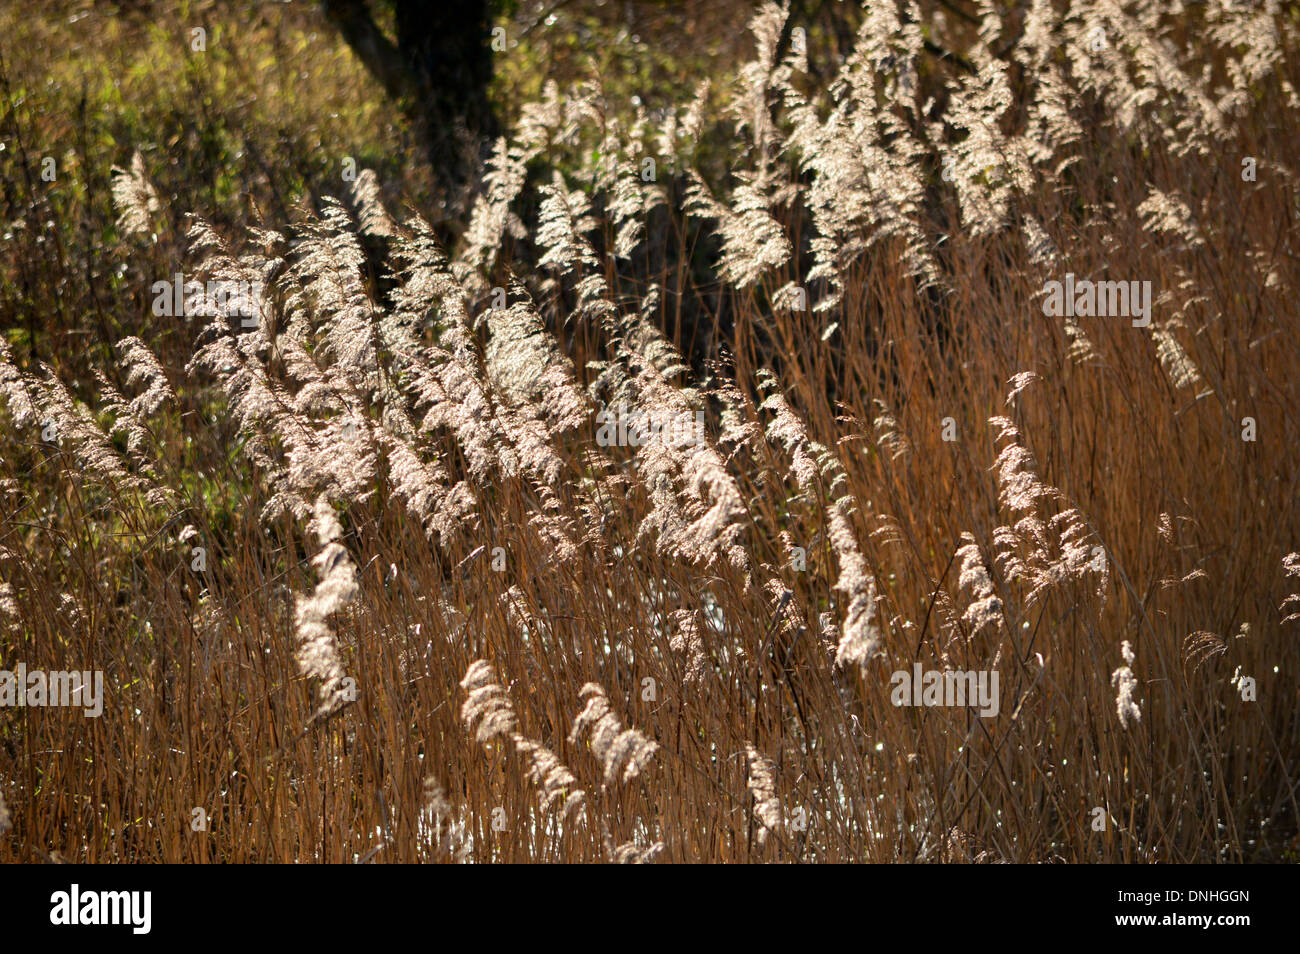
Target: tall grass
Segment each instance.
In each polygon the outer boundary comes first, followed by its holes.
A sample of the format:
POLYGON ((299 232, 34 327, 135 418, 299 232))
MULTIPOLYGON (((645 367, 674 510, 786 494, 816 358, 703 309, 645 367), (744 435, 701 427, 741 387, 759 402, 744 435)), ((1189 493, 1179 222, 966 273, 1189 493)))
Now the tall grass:
POLYGON ((833 77, 776 5, 755 7, 753 60, 668 114, 627 121, 594 80, 529 103, 485 166, 459 241, 442 249, 428 220, 389 203, 372 173, 295 213, 234 228, 193 216, 183 238, 140 164, 123 155, 113 186, 133 289, 173 275, 266 285, 256 321, 245 322, 232 301, 194 292, 177 324, 192 347, 128 336, 92 385, 0 348, 7 418, 0 472, 0 668, 104 670, 109 691, 102 719, 61 708, 0 709, 0 860, 113 861, 1016 861, 1197 862, 1295 859, 1300 761, 1295 620, 1286 621, 1300 558, 1297 285, 1297 13, 1278 4, 1031 4, 871 4, 833 77), (1150 327, 1117 317, 1043 315, 1044 285, 1065 276, 1152 283, 1150 327), (891 674, 921 668, 998 672, 999 711, 894 705, 891 674), (653 422, 705 420, 704 431, 653 430, 634 446, 610 446, 601 430, 620 407, 653 422))

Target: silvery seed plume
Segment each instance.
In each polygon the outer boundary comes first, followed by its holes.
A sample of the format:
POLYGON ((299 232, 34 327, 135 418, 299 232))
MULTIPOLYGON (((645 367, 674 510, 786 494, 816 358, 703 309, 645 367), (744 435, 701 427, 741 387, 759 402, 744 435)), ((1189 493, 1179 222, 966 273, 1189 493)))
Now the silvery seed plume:
POLYGON ((426 814, 431 817, 435 849, 438 853, 447 855, 454 863, 466 863, 470 857, 470 847, 468 843, 464 824, 458 819, 444 787, 433 775, 424 779, 423 788, 426 814))
POLYGON ((1253 90, 1274 73, 1283 56, 1275 14, 1270 4, 1240 4, 1227 0, 1212 4, 1211 25, 1206 35, 1223 50, 1225 72, 1229 82, 1216 102, 1217 109, 1225 116, 1243 115, 1249 107, 1253 90))
MULTIPOLYGON (((1290 612, 1280 621, 1285 624, 1300 619, 1300 593, 1293 593, 1285 598, 1279 608, 1279 612, 1290 612)), ((1300 553, 1294 552, 1284 557, 1282 564, 1285 575, 1289 577, 1300 577, 1300 553)))
POLYGON ((246 344, 247 335, 235 337, 220 322, 213 322, 203 333, 209 340, 202 342, 186 368, 188 374, 202 368, 215 375, 226 397, 226 403, 242 437, 240 453, 251 462, 266 470, 273 493, 262 513, 262 519, 273 519, 287 512, 302 520, 311 519, 313 507, 297 488, 290 485, 283 457, 272 449, 273 439, 289 450, 315 440, 307 423, 291 411, 292 399, 280 384, 270 379, 253 346, 246 344))
MULTIPOLYGON (((747 512, 740 491, 718 451, 705 434, 677 434, 670 426, 651 433, 643 445, 637 448, 637 461, 647 484, 662 495, 656 499, 656 511, 667 502, 662 489, 680 482, 686 492, 676 505, 680 510, 674 514, 659 513, 647 519, 660 528, 661 546, 686 561, 710 565, 720 556, 740 570, 748 566, 747 554, 738 544, 747 512), (664 528, 675 527, 671 535, 664 535, 664 528)), ((641 368, 635 380, 639 411, 655 422, 696 421, 695 409, 682 392, 667 382, 662 374, 651 367, 641 368)))
POLYGON ((1059 259, 1059 252, 1051 237, 1035 217, 1027 213, 1022 216, 1021 227, 1026 247, 1032 264, 1045 268, 1055 265, 1059 259))
MULTIPOLYGON (((488 382, 482 376, 475 340, 468 331, 469 308, 462 285, 448 271, 428 225, 415 218, 407 223, 413 236, 395 240, 397 257, 404 263, 402 284, 395 293, 395 316, 378 324, 385 346, 392 351, 395 364, 408 380, 406 387, 423 416, 419 430, 432 434, 444 429, 452 433, 464 454, 471 474, 477 482, 487 482, 495 472, 511 477, 519 471, 520 460, 510 438, 509 426, 496 411, 488 382), (431 309, 437 309, 448 321, 440 330, 438 345, 425 345, 414 333, 431 309)), ((556 470, 555 456, 534 440, 531 446, 532 460, 541 470, 556 470)))
MULTIPOLYGON (((250 229, 249 236, 261 245, 267 254, 235 255, 226 240, 202 218, 194 216, 187 234, 190 245, 190 255, 198 260, 197 271, 209 281, 217 283, 215 289, 201 283, 198 289, 185 292, 185 315, 212 319, 212 330, 237 331, 241 337, 250 339, 253 352, 259 353, 268 347, 280 315, 266 294, 285 269, 285 260, 279 257, 266 257, 286 244, 281 233, 266 230, 250 229)), ((304 334, 305 310, 291 297, 290 309, 295 315, 288 328, 301 338, 304 334)))
POLYGON ((508 739, 516 752, 525 759, 528 778, 538 787, 539 799, 544 809, 561 802, 560 817, 566 818, 581 809, 585 800, 585 792, 577 786, 577 779, 551 750, 517 732, 517 721, 514 709, 504 688, 497 682, 491 666, 486 660, 480 659, 471 664, 460 684, 468 695, 461 708, 461 719, 475 734, 478 742, 485 744, 495 739, 508 739))
POLYGON ((803 423, 794 413, 780 393, 773 393, 760 406, 774 415, 766 433, 769 440, 786 449, 791 456, 790 473, 800 488, 809 489, 813 487, 820 472, 817 461, 814 456, 814 445, 809 439, 803 423))
POLYGON ((962 546, 955 552, 959 563, 959 586, 970 591, 972 600, 962 617, 968 625, 972 636, 988 626, 997 626, 1002 620, 1002 603, 995 593, 988 569, 972 534, 965 532, 961 535, 962 546))
POLYGON ((527 149, 540 149, 553 143, 574 144, 587 120, 600 120, 602 104, 596 102, 596 94, 589 83, 582 84, 570 94, 562 95, 558 83, 553 79, 547 79, 540 98, 523 106, 520 119, 516 127, 516 137, 527 149))
POLYGON ((684 658, 685 669, 683 681, 688 684, 698 681, 703 676, 708 663, 706 649, 695 613, 689 610, 677 610, 670 613, 667 622, 670 632, 669 647, 684 658))
POLYGON ((1187 203, 1177 192, 1165 192, 1152 188, 1147 199, 1138 206, 1137 212, 1142 218, 1143 226, 1147 231, 1157 233, 1171 233, 1182 239, 1190 249, 1204 244, 1204 240, 1187 203))
POLYGON ((461 719, 474 734, 478 742, 485 743, 500 737, 509 738, 516 730, 517 722, 513 708, 505 691, 496 681, 491 665, 481 658, 470 665, 460 684, 468 695, 460 710, 461 719))
POLYGON ((953 184, 957 192, 963 222, 973 238, 991 234, 1000 229, 1008 216, 1014 196, 1032 190, 1034 181, 1027 153, 1021 140, 1002 136, 998 121, 1014 100, 1006 76, 1008 65, 977 48, 972 52, 975 59, 985 59, 976 75, 961 77, 955 86, 946 119, 948 125, 967 134, 951 147, 943 143, 943 137, 937 133, 932 136, 941 146, 954 171, 953 184))
MULTIPOLYGON (((881 634, 876 619, 876 585, 860 549, 849 517, 854 504, 853 497, 846 495, 835 499, 827 508, 828 536, 841 573, 834 587, 845 596, 843 630, 836 649, 837 664, 841 666, 863 666, 880 650, 881 634)), ((809 439, 805 427, 777 390, 765 400, 763 407, 775 412, 775 418, 768 430, 769 439, 790 451, 793 457, 792 472, 802 487, 818 470, 838 476, 843 468, 829 451, 809 439)))
POLYGON ((582 556, 583 550, 580 544, 590 542, 596 534, 584 532, 575 517, 570 515, 564 503, 548 485, 536 483, 534 488, 540 500, 540 506, 533 507, 528 516, 528 523, 537 533, 539 537, 550 550, 552 557, 559 563, 572 564, 582 556))
POLYGON ((763 1, 748 24, 748 29, 755 37, 755 57, 740 68, 740 94, 732 104, 741 131, 748 130, 757 151, 764 159, 777 148, 778 134, 774 127, 768 108, 769 94, 773 87, 781 87, 788 79, 789 67, 779 65, 777 59, 779 43, 789 11, 771 0, 763 1))
POLYGON ((323 495, 316 500, 310 528, 324 546, 311 561, 320 581, 309 598, 297 597, 295 627, 298 644, 296 656, 300 669, 306 677, 319 679, 318 697, 319 705, 309 722, 325 717, 344 706, 343 682, 346 676, 335 635, 328 623, 328 618, 343 609, 359 592, 355 568, 345 548, 337 542, 342 537, 342 529, 334 510, 323 495))
POLYGON ((541 186, 542 200, 536 237, 537 244, 547 250, 538 262, 540 268, 553 267, 566 274, 581 266, 596 267, 600 263, 585 236, 596 229, 597 223, 591 212, 589 200, 581 190, 569 190, 562 176, 556 172, 550 185, 541 186))
POLYGON ((765 433, 769 441, 786 450, 791 456, 790 474, 802 490, 811 490, 818 475, 826 482, 825 492, 832 496, 837 496, 846 477, 841 460, 825 445, 811 439, 805 424, 781 394, 779 381, 769 369, 761 369, 756 376, 761 390, 769 392, 760 407, 774 415, 765 433))
POLYGON ((606 835, 606 850, 611 862, 617 864, 648 864, 653 863, 663 851, 665 846, 662 842, 656 842, 642 849, 634 840, 615 847, 606 835))
POLYGON ((1014 57, 1029 69, 1036 70, 1042 67, 1048 60, 1056 44, 1053 34, 1058 25, 1060 17, 1051 0, 1031 0, 1024 18, 1024 31, 1019 43, 1014 46, 1012 50, 1014 57))
POLYGON ((361 231, 368 236, 387 238, 397 234, 397 225, 383 204, 381 186, 373 170, 368 168, 361 171, 349 185, 350 198, 357 211, 357 220, 361 231))
POLYGON ((117 227, 123 234, 147 237, 152 233, 152 218, 160 212, 160 205, 156 191, 148 180, 142 154, 137 150, 133 154, 129 171, 115 166, 112 170, 112 200, 118 212, 117 227))
POLYGON ((1175 388, 1194 388, 1202 383, 1200 372, 1171 330, 1158 327, 1152 327, 1152 336, 1156 343, 1158 359, 1175 388))
POLYGON ((0 581, 0 620, 6 629, 16 628, 19 622, 20 609, 15 598, 15 592, 12 583, 0 581))
POLYGON ((814 306, 815 311, 831 310, 841 303, 846 269, 879 242, 901 246, 901 257, 922 288, 935 284, 940 276, 931 251, 932 242, 919 222, 927 185, 923 171, 930 150, 914 131, 915 94, 907 94, 903 78, 913 81, 922 40, 917 24, 902 22, 890 4, 873 4, 869 9, 853 49, 829 90, 833 107, 830 114, 792 89, 783 91, 793 128, 786 148, 799 157, 800 168, 812 176, 804 199, 818 231, 809 244, 814 264, 804 281, 826 281, 829 291, 814 306))
POLYGON ((1213 657, 1226 653, 1228 648, 1227 642, 1217 634, 1205 631, 1197 631, 1188 635, 1185 639, 1183 644, 1184 660, 1193 664, 1194 673, 1206 662, 1213 657))
POLYGON ((580 692, 580 697, 586 703, 575 719, 569 738, 570 743, 576 744, 583 735, 587 736, 591 750, 604 765, 606 783, 612 783, 617 779, 626 783, 646 770, 658 745, 635 729, 625 728, 610 708, 604 690, 596 683, 585 683, 580 692))
MULTIPOLYGON (((1007 440, 996 461, 999 505, 1020 516, 1012 526, 996 528, 994 535, 994 558, 1008 580, 1024 580, 1032 584, 1024 604, 1033 605, 1051 588, 1088 575, 1095 575, 1098 596, 1104 600, 1109 580, 1110 560, 1105 549, 1077 506, 1067 506, 1044 520, 1044 512, 1047 507, 1068 502, 1064 494, 1038 477, 1033 456, 1020 442, 1020 432, 1008 417, 991 417, 988 423, 1000 429, 995 441, 1007 440)), ((1021 378, 1012 378, 1014 394, 1019 392, 1021 378)))
MULTIPOLYGON (((96 475, 109 486, 141 493, 152 507, 166 508, 173 506, 176 498, 175 491, 145 475, 134 474, 107 434, 102 431, 93 414, 76 399, 51 369, 46 368, 48 379, 42 383, 41 417, 54 423, 60 441, 65 442, 76 461, 86 470, 96 475)), ((125 406, 119 394, 115 400, 125 406)))
POLYGON ((616 229, 614 252, 616 257, 630 260, 634 251, 645 237, 645 223, 655 208, 666 203, 663 187, 656 184, 643 181, 640 171, 641 167, 636 157, 642 155, 643 149, 622 147, 622 151, 631 153, 632 158, 620 163, 608 207, 611 223, 616 229))
POLYGON ((1131 668, 1135 661, 1135 656, 1129 641, 1123 641, 1121 645, 1121 653, 1125 664, 1113 672, 1111 682, 1117 688, 1116 705, 1117 714, 1122 727, 1127 730, 1130 720, 1141 721, 1141 710, 1134 697, 1138 684, 1131 668))
POLYGON ((745 750, 748 769, 747 786, 753 799, 753 813, 759 824, 756 841, 760 849, 765 846, 769 832, 779 832, 782 820, 781 802, 776 791, 776 765, 772 760, 764 756, 751 744, 746 744, 745 750))
POLYGON ((8 343, 0 336, 0 395, 4 396, 15 424, 19 427, 27 427, 37 424, 40 419, 37 403, 37 386, 13 364, 13 355, 8 343))
POLYGON ((586 794, 577 784, 577 779, 550 749, 519 734, 514 734, 513 741, 516 752, 523 756, 527 762, 526 774, 538 789, 538 794, 543 808, 549 808, 556 803, 560 803, 559 814, 561 818, 568 818, 583 808, 586 794))
POLYGON ((125 385, 129 388, 143 382, 145 389, 130 402, 130 412, 137 421, 142 421, 156 413, 165 402, 172 400, 174 396, 163 369, 157 358, 138 337, 128 337, 119 341, 116 346, 121 355, 121 365, 126 372, 125 385))
POLYGON ((97 383, 102 411, 114 417, 108 433, 120 435, 125 438, 127 453, 143 474, 149 474, 152 465, 145 452, 151 440, 150 434, 141 417, 132 412, 131 405, 99 370, 95 369, 93 374, 97 383))
POLYGON ((731 196, 732 206, 715 199, 703 179, 692 171, 686 209, 696 217, 715 221, 722 243, 722 253, 717 266, 719 274, 725 281, 743 289, 755 284, 767 273, 784 265, 792 255, 792 248, 782 226, 769 210, 773 201, 754 186, 743 184, 737 187, 731 196))
POLYGON ((858 546, 848 515, 851 498, 841 497, 829 507, 829 538, 840 566, 840 575, 834 588, 844 594, 847 604, 843 612, 843 629, 836 651, 836 663, 842 667, 856 665, 861 668, 881 651, 882 635, 876 619, 876 585, 858 546))
POLYGON ((539 267, 552 269, 560 276, 587 274, 577 279, 578 305, 567 317, 567 322, 590 322, 601 326, 614 320, 615 308, 608 298, 608 285, 599 267, 599 259, 586 235, 596 229, 597 223, 590 213, 590 200, 581 190, 569 191, 558 171, 551 186, 542 186, 541 191, 544 196, 535 241, 545 252, 538 262, 539 267))
POLYGON ((366 257, 358 239, 351 216, 336 199, 325 197, 323 219, 302 227, 303 236, 295 247, 286 280, 292 290, 286 295, 286 308, 302 318, 291 321, 291 328, 302 334, 309 328, 322 331, 322 350, 338 367, 376 384, 378 371, 373 321, 377 309, 367 290, 364 277, 366 257))
MULTIPOLYGON (((555 340, 547 331, 529 300, 517 301, 506 309, 488 309, 487 320, 490 337, 486 352, 486 363, 489 377, 497 391, 519 407, 535 402, 541 405, 550 430, 560 433, 576 429, 586 423, 590 412, 589 403, 577 384, 572 361, 558 346, 555 340)), ((516 285, 515 295, 526 295, 526 290, 516 285)))
POLYGON ((890 454, 892 460, 904 460, 912 454, 912 447, 900 423, 885 403, 879 399, 875 399, 873 403, 879 408, 879 413, 873 422, 878 446, 890 454))
POLYGON ((506 137, 500 137, 487 162, 482 191, 475 201, 463 239, 463 244, 457 258, 481 271, 491 272, 507 232, 522 238, 523 226, 510 207, 526 182, 528 161, 540 151, 540 146, 526 147, 508 144, 506 137))
POLYGON ((308 354, 298 343, 286 337, 282 340, 284 364, 289 375, 303 384, 293 398, 292 436, 286 436, 289 483, 303 494, 325 493, 347 502, 363 502, 374 493, 381 435, 379 429, 365 411, 368 399, 349 374, 334 366, 321 369, 316 363, 315 355, 308 354), (320 425, 310 421, 309 414, 327 410, 338 412, 320 425))
POLYGON ((389 432, 383 434, 393 497, 404 501, 409 513, 417 519, 430 537, 435 536, 445 549, 455 539, 474 525, 477 512, 476 498, 464 480, 451 484, 451 476, 435 455, 424 461, 413 446, 389 432))
POLYGON ((720 450, 729 456, 749 447, 761 439, 763 431, 761 427, 751 416, 740 389, 735 381, 724 379, 717 381, 710 390, 711 397, 720 404, 718 445, 720 450))
POLYGON ((989 418, 989 424, 999 428, 996 440, 1008 441, 999 453, 995 465, 999 490, 999 503, 1013 512, 1022 513, 1035 510, 1041 501, 1049 501, 1056 498, 1055 490, 1042 482, 1035 471, 1033 455, 1021 445, 1019 430, 1009 418, 997 416, 989 418))

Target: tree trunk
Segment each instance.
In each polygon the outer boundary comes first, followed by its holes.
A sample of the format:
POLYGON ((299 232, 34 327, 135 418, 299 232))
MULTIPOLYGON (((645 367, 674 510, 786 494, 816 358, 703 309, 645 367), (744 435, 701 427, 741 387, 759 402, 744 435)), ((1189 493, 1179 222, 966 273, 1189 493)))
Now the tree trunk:
POLYGON ((487 95, 493 68, 490 44, 491 16, 489 0, 395 0, 396 45, 378 28, 364 0, 322 0, 323 11, 391 98, 399 102, 426 139, 430 162, 445 184, 454 187, 466 180, 478 141, 497 134, 497 124, 487 95))

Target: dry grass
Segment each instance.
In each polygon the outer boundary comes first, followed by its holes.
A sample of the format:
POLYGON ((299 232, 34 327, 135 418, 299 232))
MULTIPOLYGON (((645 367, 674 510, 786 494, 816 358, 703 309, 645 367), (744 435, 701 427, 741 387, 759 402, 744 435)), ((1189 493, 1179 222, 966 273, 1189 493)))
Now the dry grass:
POLYGON ((957 17, 948 3, 909 14, 875 2, 836 78, 818 83, 784 44, 780 10, 758 7, 753 61, 665 118, 626 123, 593 85, 545 91, 489 162, 462 240, 446 253, 421 217, 385 206, 370 176, 310 213, 237 231, 193 219, 185 262, 167 258, 182 237, 148 207, 155 193, 126 156, 116 185, 133 288, 185 271, 205 280, 267 282, 256 328, 204 295, 178 323, 193 348, 127 338, 98 382, 69 381, 4 346, 0 375, 7 413, 0 473, 0 668, 103 669, 108 698, 102 719, 59 708, 0 710, 0 860, 161 861, 1247 861, 1295 858, 1300 777, 1295 601, 1300 549, 1296 210, 1296 10, 1278 5, 1032 2, 957 17), (893 706, 889 676, 921 667, 999 672, 1000 712, 893 706), (1043 315, 1043 283, 1066 276, 1152 283, 1151 321, 1043 315), (599 412, 622 406, 656 420, 705 419, 703 440, 658 431, 634 448, 604 445, 599 412), (709 137, 729 143, 726 178, 694 162, 709 137))

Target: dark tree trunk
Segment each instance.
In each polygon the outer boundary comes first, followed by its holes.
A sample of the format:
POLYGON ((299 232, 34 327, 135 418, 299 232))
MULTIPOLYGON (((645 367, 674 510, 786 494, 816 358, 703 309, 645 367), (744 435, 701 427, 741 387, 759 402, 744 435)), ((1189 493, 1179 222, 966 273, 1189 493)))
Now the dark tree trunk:
POLYGON ((490 46, 491 14, 487 0, 434 0, 397 0, 395 7, 399 51, 414 78, 421 97, 421 105, 430 120, 434 148, 454 149, 457 127, 462 126, 473 136, 494 135, 496 123, 487 97, 493 71, 492 52, 490 46))
POLYGON ((492 75, 491 34, 492 20, 489 0, 394 0, 396 46, 377 26, 364 0, 321 0, 326 15, 391 98, 401 102, 426 139, 430 161, 444 183, 455 188, 466 180, 478 140, 497 135, 497 125, 487 94, 492 75))

